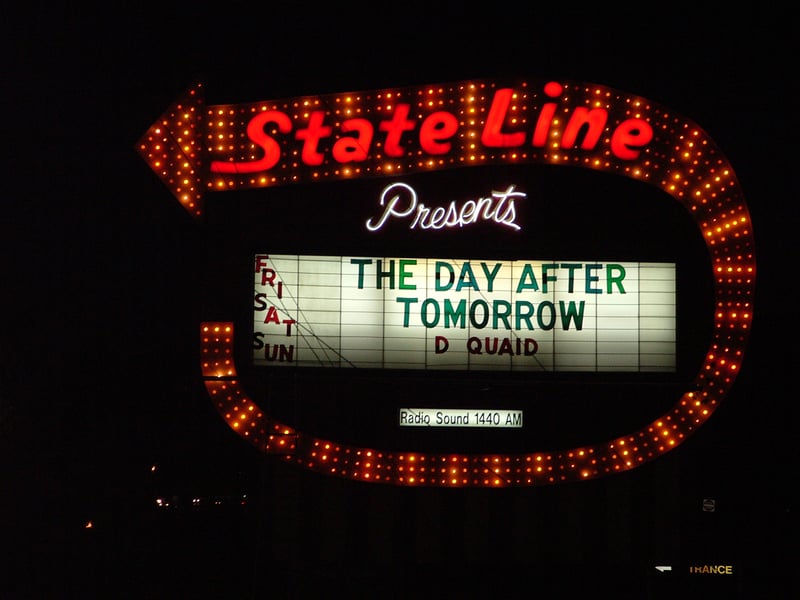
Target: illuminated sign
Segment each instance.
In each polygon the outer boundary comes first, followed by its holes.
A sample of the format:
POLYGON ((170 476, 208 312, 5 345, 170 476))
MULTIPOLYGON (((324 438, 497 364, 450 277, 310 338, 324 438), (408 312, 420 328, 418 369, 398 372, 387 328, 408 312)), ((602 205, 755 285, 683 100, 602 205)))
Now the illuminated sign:
POLYGON ((519 410, 489 409, 442 409, 420 408, 400 408, 398 424, 402 427, 465 427, 488 428, 513 428, 517 429, 523 427, 523 411, 519 410))
POLYGON ((515 190, 515 186, 511 185, 505 190, 493 190, 489 195, 475 199, 468 199, 462 203, 452 200, 446 208, 440 206, 430 207, 419 202, 416 190, 408 184, 398 182, 388 186, 382 191, 379 202, 383 209, 379 217, 367 219, 366 228, 373 232, 381 230, 386 223, 391 220, 410 219, 408 229, 424 229, 461 228, 479 222, 492 222, 520 231, 520 227, 516 222, 516 199, 525 199, 526 193, 515 190))
POLYGON ((253 363, 261 365, 390 369, 548 371, 675 371, 675 264, 589 261, 514 261, 316 256, 259 254, 255 258, 253 363))
POLYGON ((688 572, 691 574, 700 574, 723 575, 733 575, 733 565, 721 564, 717 565, 713 564, 711 565, 698 565, 700 566, 693 565, 688 567, 688 572))
MULTIPOLYGON (((674 404, 664 413, 606 439, 559 448, 534 448, 514 454, 493 452, 471 454, 428 452, 416 448, 380 449, 319 437, 273 415, 264 400, 253 400, 237 370, 234 354, 234 321, 223 319, 199 323, 202 380, 223 421, 255 447, 306 469, 333 476, 399 486, 494 487, 546 485, 596 478, 636 468, 679 446, 711 417, 734 385, 743 361, 753 318, 756 272, 754 236, 747 203, 735 172, 721 149, 698 124, 651 100, 594 83, 518 80, 508 81, 470 81, 232 104, 206 104, 199 84, 171 105, 137 142, 137 152, 191 215, 202 218, 206 194, 368 178, 407 176, 457 168, 538 165, 576 167, 611 174, 655 187, 679 203, 697 226, 710 256, 709 278, 713 286, 713 310, 710 339, 695 376, 676 392, 674 404)), ((516 317, 530 317, 539 357, 550 342, 555 365, 566 348, 560 336, 580 333, 557 326, 564 314, 551 299, 530 300, 510 286, 510 296, 481 305, 468 289, 435 290, 435 278, 424 277, 428 288, 400 289, 401 270, 420 266, 395 262, 396 289, 367 322, 374 329, 377 317, 394 319, 395 332, 432 333, 425 350, 436 360, 436 336, 447 339, 447 354, 460 350, 459 369, 472 357, 452 327, 441 332, 435 314, 463 317, 466 336, 486 339, 488 324, 497 320, 497 345, 516 351, 516 317), (545 302, 554 303, 554 327, 548 332, 519 300, 539 311, 545 302), (542 334, 552 335, 552 341, 536 339, 542 334), (407 311, 408 327, 399 326, 407 311)), ((380 221, 403 220, 421 230, 475 224, 463 197, 438 212, 419 209, 427 200, 397 187, 384 195, 383 208, 366 221, 381 235, 380 221)), ((300 312, 281 314, 272 296, 277 290, 257 276, 264 309, 254 311, 263 336, 260 356, 267 362, 266 345, 280 344, 272 326, 298 337, 306 319, 300 312)), ((339 294, 367 293, 369 267, 379 269, 375 257, 364 263, 364 288, 333 286, 334 303, 355 301, 339 294)), ((501 226, 515 224, 507 203, 503 209, 481 215, 501 226)), ((349 315, 334 308, 330 323, 350 327, 349 315)), ((628 276, 646 263, 619 261, 628 276)), ((325 323, 316 314, 311 320, 319 337, 325 323)), ((580 334, 604 335, 595 322, 580 334)), ((338 257, 336 269, 359 267, 338 257)), ((668 351, 658 368, 673 369, 668 351)), ((491 192, 510 190, 503 186, 479 196, 499 201, 491 192)), ((618 295, 604 292, 596 307, 618 295)), ((275 284, 290 285, 276 270, 275 284)), ((526 356, 523 342, 512 360, 526 356)), ((306 308, 306 297, 298 297, 298 308, 306 308)), ((496 261, 485 260, 489 275, 496 261)), ((305 278, 296 284, 304 289, 310 282, 305 278)), ((610 264, 604 259, 580 264, 610 264)), ((656 342, 669 349, 670 338, 656 342)), ((673 335, 674 324, 661 331, 673 335)), ((595 310, 586 296, 586 310, 595 310)), ((569 291, 562 300, 569 306, 569 291)))
MULTIPOLYGON (((252 103, 206 105, 200 83, 180 97, 138 141, 139 153, 189 212, 198 217, 203 214, 203 196, 208 192, 262 188, 294 183, 331 181, 376 176, 391 176, 469 166, 536 163, 577 165, 616 172, 645 180, 671 166, 658 158, 671 154, 673 137, 684 135, 683 122, 650 101, 596 85, 572 82, 505 81, 468 81, 417 87, 300 97, 252 103)), ((690 148, 699 141, 688 135, 678 146, 690 148)))

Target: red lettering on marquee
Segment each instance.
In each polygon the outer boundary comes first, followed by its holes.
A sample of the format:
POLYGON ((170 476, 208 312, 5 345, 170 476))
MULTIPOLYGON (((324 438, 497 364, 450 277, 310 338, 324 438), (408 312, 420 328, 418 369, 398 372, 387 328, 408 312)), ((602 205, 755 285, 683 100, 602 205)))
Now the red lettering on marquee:
POLYGON ((307 128, 298 130, 295 135, 296 139, 304 141, 301 157, 303 161, 306 165, 315 166, 321 165, 325 157, 318 149, 319 142, 322 138, 329 137, 332 133, 332 127, 323 125, 325 115, 324 111, 313 111, 310 116, 309 120, 309 124, 307 128))
POLYGON ((521 146, 524 142, 525 136, 525 132, 506 133, 502 133, 502 127, 506 117, 513 93, 513 89, 508 88, 497 90, 494 96, 482 134, 481 139, 482 144, 487 147, 514 147, 521 146))
POLYGON ((653 138, 653 130, 647 122, 641 119, 628 119, 620 124, 615 130, 612 135, 611 142, 611 150, 613 154, 622 160, 633 160, 637 159, 641 151, 653 138))
POLYGON ((214 161, 211 166, 211 171, 221 173, 250 173, 268 170, 277 165, 281 157, 280 145, 273 138, 265 134, 264 127, 267 123, 275 123, 281 133, 289 133, 292 128, 292 123, 288 116, 279 111, 267 111, 256 116, 249 123, 247 127, 247 137, 264 150, 264 157, 260 160, 249 162, 236 162, 214 161))
MULTIPOLYGON (((541 148, 546 145, 547 137, 550 133, 550 126, 555 116, 557 104, 553 102, 549 102, 544 104, 540 113, 534 132, 532 140, 532 146, 541 148)), ((547 96, 551 98, 557 98, 563 93, 563 86, 556 82, 548 82, 544 87, 544 91, 547 96)))
POLYGON ((413 130, 415 126, 415 122, 411 120, 407 119, 410 109, 410 105, 402 103, 396 106, 392 119, 386 121, 382 121, 379 126, 379 130, 387 132, 384 149, 388 156, 396 157, 403 156, 405 152, 404 148, 401 144, 401 139, 403 132, 413 130))
POLYGON ((372 124, 366 119, 359 118, 357 119, 351 119, 343 122, 341 129, 343 133, 355 132, 359 135, 355 137, 346 136, 338 140, 333 147, 332 154, 335 160, 341 164, 345 164, 351 162, 360 162, 368 159, 368 152, 371 145, 374 132, 372 124))
MULTIPOLYGON (((331 158, 339 164, 368 161, 371 157, 375 126, 366 118, 345 119, 338 126, 339 134, 324 121, 330 115, 323 110, 313 110, 308 116, 305 126, 297 129, 293 138, 301 142, 300 159, 305 166, 314 167, 322 165, 326 158, 326 139, 335 137, 330 149, 331 158), (354 132, 355 136, 343 135, 354 132)), ((410 116, 412 104, 401 102, 393 106, 390 117, 378 122, 378 130, 384 133, 383 151, 388 158, 405 157, 416 150, 407 148, 403 138, 419 127, 415 141, 411 135, 407 142, 417 141, 419 152, 431 156, 441 156, 453 151, 453 141, 461 126, 456 114, 438 109, 419 120, 410 116)), ((250 120, 246 129, 247 138, 264 151, 263 158, 246 161, 212 160, 210 166, 211 173, 247 173, 266 172, 278 165, 283 156, 280 142, 265 131, 266 125, 275 124, 279 133, 288 134, 296 127, 287 114, 277 109, 259 113, 250 120)), ((518 93, 514 88, 506 87, 495 90, 481 131, 480 142, 484 148, 517 148, 525 145, 528 133, 517 125, 508 129, 510 123, 523 120, 510 118, 513 103, 518 93)), ((560 148, 592 151, 601 143, 608 121, 608 110, 597 107, 576 106, 568 115, 558 142, 560 148)), ((633 118, 620 121, 611 134, 610 151, 620 160, 635 160, 641 151, 653 138, 653 129, 644 119, 633 118)), ((529 144, 536 149, 545 147, 551 135, 558 106, 554 101, 542 104, 529 144)), ((549 98, 559 98, 563 92, 563 85, 550 81, 543 90, 549 98)))
POLYGON ((434 155, 448 154, 453 146, 449 141, 457 132, 459 127, 458 120, 454 115, 445 111, 437 111, 425 119, 421 125, 419 138, 421 147, 427 154, 434 155))
POLYGON ((503 85, 491 81, 458 82, 431 86, 336 94, 234 105, 205 106, 199 84, 173 105, 140 139, 138 151, 186 209, 196 216, 203 214, 202 198, 207 192, 275 186, 298 182, 392 175, 470 166, 531 163, 568 164, 623 172, 631 177, 668 180, 668 163, 651 160, 653 155, 669 154, 677 116, 648 101, 598 85, 552 81, 541 83, 516 81, 503 85))

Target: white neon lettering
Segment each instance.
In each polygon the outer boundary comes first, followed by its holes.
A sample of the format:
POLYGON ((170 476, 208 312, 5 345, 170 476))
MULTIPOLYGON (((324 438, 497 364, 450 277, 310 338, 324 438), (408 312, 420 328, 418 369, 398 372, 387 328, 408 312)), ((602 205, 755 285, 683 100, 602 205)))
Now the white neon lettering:
POLYGON ((466 200, 460 204, 454 200, 445 207, 428 207, 418 201, 417 193, 412 187, 404 183, 395 183, 388 186, 382 191, 379 202, 385 209, 378 219, 367 219, 366 226, 369 231, 378 231, 392 218, 404 218, 414 216, 409 228, 431 229, 436 230, 455 227, 462 227, 482 221, 490 221, 519 231, 520 227, 515 221, 516 217, 515 198, 526 198, 525 192, 515 191, 515 186, 511 185, 504 191, 492 191, 490 197, 482 197, 476 200, 466 200))

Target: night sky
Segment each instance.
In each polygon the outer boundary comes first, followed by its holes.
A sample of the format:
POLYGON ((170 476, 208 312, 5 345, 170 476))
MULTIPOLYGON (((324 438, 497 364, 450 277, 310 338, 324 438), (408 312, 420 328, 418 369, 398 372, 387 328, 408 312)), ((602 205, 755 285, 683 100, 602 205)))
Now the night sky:
MULTIPOLYGON (((34 3, 3 10, 4 200, 0 301, 6 312, 0 345, 0 547, 9 558, 0 569, 0 598, 112 597, 125 585, 132 597, 205 597, 252 598, 273 595, 283 573, 299 597, 312 580, 346 587, 354 594, 386 582, 387 573, 406 581, 396 590, 419 591, 409 580, 446 568, 460 589, 469 589, 469 567, 499 568, 489 551, 446 561, 456 544, 426 530, 457 531, 475 542, 464 548, 501 547, 506 567, 524 567, 543 581, 566 584, 559 573, 577 567, 628 587, 636 597, 658 597, 662 591, 725 590, 729 597, 783 598, 786 532, 795 519, 794 389, 788 375, 794 367, 795 293, 793 229, 798 215, 795 186, 789 183, 797 121, 795 76, 789 66, 798 48, 788 20, 759 7, 743 14, 645 14, 527 8, 508 10, 408 3, 382 7, 350 3, 314 8, 229 2, 214 9, 113 6, 90 10, 34 3), (741 374, 727 400, 695 436, 667 455, 628 473, 561 488, 458 494, 459 490, 420 493, 322 477, 262 456, 229 430, 204 393, 196 357, 200 321, 227 317, 219 309, 243 282, 232 276, 223 293, 208 291, 220 247, 236 259, 256 244, 282 243, 290 252, 359 253, 365 241, 349 234, 346 216, 325 200, 345 202, 335 189, 287 186, 275 192, 275 211, 246 194, 209 200, 209 222, 202 224, 188 215, 135 150, 138 139, 181 93, 202 81, 212 105, 476 79, 520 78, 592 82, 646 97, 696 122, 712 137, 735 168, 753 220, 758 278, 752 334, 741 374), (738 570, 732 584, 656 579, 635 558, 649 550, 675 509, 684 515, 681 549, 665 559, 732 562, 738 570), (244 490, 254 499, 248 510, 221 518, 184 514, 168 520, 153 508, 157 495, 236 495, 244 490), (526 501, 541 532, 534 552, 498 524, 498 513, 516 514, 526 501), (617 562, 603 545, 599 515, 618 510, 629 541, 617 562), (700 524, 700 502, 708 496, 720 499, 715 525, 700 524), (228 588, 214 570, 245 572, 228 588), (607 498, 628 497, 631 520, 607 498), (306 192, 315 213, 310 218, 296 198, 306 192), (461 526, 492 514, 493 526, 461 526), (565 533, 548 524, 560 517, 571 522, 565 533), (173 569, 163 565, 176 556, 189 562, 173 569), (447 516, 435 524, 431 505, 447 516), (287 556, 275 550, 283 534, 287 556), (380 503, 398 510, 381 516, 380 503), (415 558, 408 548, 427 548, 415 558)), ((611 231, 628 231, 642 253, 656 256, 676 238, 667 227, 649 237, 641 229, 635 191, 599 176, 586 182, 541 178, 547 197, 556 198, 561 187, 575 193, 535 215, 539 233, 503 253, 569 252, 578 243, 631 252, 611 231), (551 224, 580 213, 582 228, 569 245, 551 224), (626 208, 613 214, 592 201, 593 192, 626 208)), ((413 251, 416 240, 401 235, 366 248, 376 256, 413 251)), ((430 179, 432 188, 457 189, 477 176, 450 172, 430 179)), ((521 569, 492 586, 483 572, 474 590, 507 590, 508 579, 525 579, 521 569)), ((444 253, 474 253, 470 239, 452 239, 444 253)), ((664 211, 665 223, 681 227, 681 216, 664 211)), ((357 388, 356 401, 369 407, 365 384, 357 388)), ((404 382, 399 393, 421 388, 425 381, 404 382)))

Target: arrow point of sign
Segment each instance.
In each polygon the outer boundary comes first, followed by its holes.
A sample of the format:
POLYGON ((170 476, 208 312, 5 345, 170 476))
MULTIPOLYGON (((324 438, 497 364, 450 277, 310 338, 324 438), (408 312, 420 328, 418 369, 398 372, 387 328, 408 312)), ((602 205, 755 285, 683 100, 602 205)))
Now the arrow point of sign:
POLYGON ((202 121, 202 109, 205 103, 201 92, 202 84, 196 84, 179 97, 157 121, 150 126, 137 143, 138 152, 153 171, 162 181, 185 209, 196 218, 202 216, 203 208, 202 201, 204 190, 202 162, 202 144, 200 128, 202 121))
POLYGON ((655 566, 656 570, 663 573, 664 572, 671 571, 672 567, 671 566, 663 565, 657 565, 659 566, 655 566))

